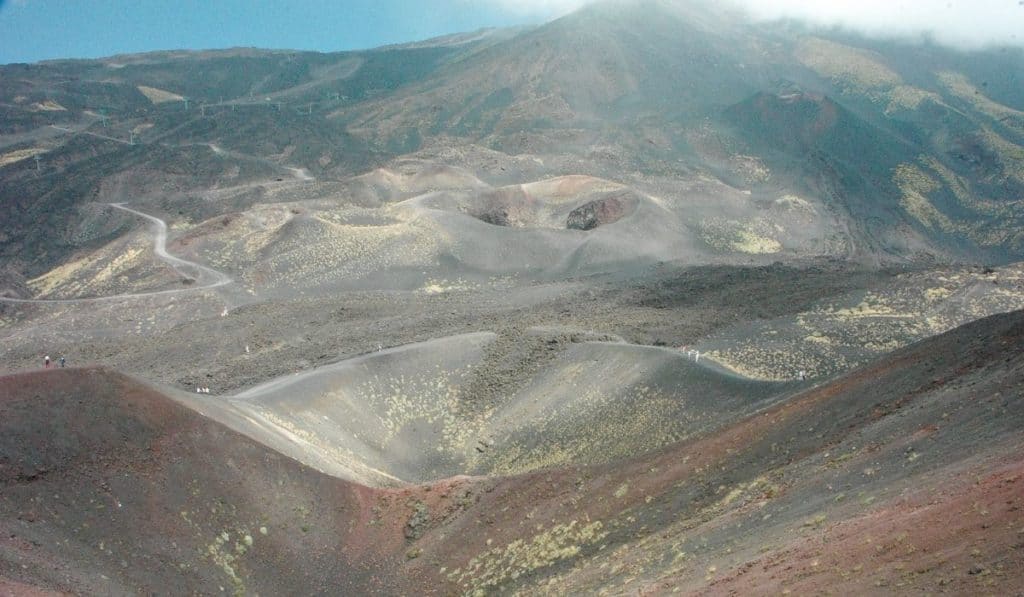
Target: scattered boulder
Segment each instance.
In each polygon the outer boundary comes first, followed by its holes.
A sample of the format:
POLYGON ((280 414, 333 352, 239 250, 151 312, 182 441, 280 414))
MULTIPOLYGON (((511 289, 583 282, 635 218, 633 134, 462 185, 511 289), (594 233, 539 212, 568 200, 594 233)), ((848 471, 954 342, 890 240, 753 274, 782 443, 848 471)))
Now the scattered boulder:
POLYGON ((419 539, 423 534, 429 518, 429 509, 422 501, 416 501, 413 506, 414 510, 412 515, 405 525, 404 534, 407 539, 412 540, 419 539))

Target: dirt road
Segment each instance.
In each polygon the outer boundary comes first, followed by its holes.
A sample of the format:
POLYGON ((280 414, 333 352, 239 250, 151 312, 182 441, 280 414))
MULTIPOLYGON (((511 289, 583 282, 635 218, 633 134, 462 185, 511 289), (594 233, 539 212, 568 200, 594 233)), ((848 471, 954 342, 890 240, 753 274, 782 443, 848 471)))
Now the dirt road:
POLYGON ((233 282, 232 278, 223 273, 198 263, 176 257, 168 253, 166 248, 167 234, 167 225, 164 220, 125 206, 123 203, 110 203, 111 206, 148 220, 154 225, 154 253, 182 275, 195 278, 198 284, 184 288, 141 293, 125 293, 101 297, 69 299, 22 299, 6 297, 0 297, 0 301, 11 303, 38 303, 61 304, 81 303, 149 297, 222 287, 233 282))

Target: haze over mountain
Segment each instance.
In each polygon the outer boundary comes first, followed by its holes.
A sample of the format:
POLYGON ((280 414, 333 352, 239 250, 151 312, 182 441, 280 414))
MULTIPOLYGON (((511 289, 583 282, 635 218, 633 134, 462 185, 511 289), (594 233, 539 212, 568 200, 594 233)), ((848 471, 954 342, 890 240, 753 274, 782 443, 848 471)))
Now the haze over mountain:
POLYGON ((0 66, 0 511, 0 592, 141 593, 147 592, 529 594, 899 590, 1012 592, 1024 585, 1018 506, 1021 475, 1024 265, 1024 50, 1009 45, 973 49, 746 16, 736 7, 664 0, 592 2, 542 25, 480 30, 363 51, 328 53, 248 48, 170 51, 0 66), (36 372, 45 357, 68 356, 72 370, 36 372))
POLYGON ((594 4, 559 20, 528 30, 492 31, 361 53, 321 54, 244 50, 117 57, 108 60, 3 66, 4 202, 21 208, 4 211, 3 259, 30 277, 65 260, 71 251, 110 239, 110 230, 86 230, 90 199, 113 194, 139 200, 176 192, 181 216, 209 216, 238 208, 240 204, 205 201, 196 207, 196 196, 212 185, 242 187, 288 167, 304 168, 322 181, 342 181, 399 157, 438 148, 463 154, 447 163, 464 167, 488 184, 518 183, 553 175, 586 174, 630 185, 653 195, 688 195, 672 185, 706 179, 749 195, 742 206, 697 205, 708 213, 688 224, 701 239, 757 235, 784 256, 792 231, 764 231, 764 212, 784 197, 796 197, 843 229, 841 240, 862 258, 1008 260, 1021 255, 1019 199, 1022 187, 1021 50, 1003 48, 966 54, 940 48, 846 37, 823 38, 783 26, 735 22, 733 12, 662 2, 594 4), (500 159, 489 154, 529 157, 529 165, 487 167, 500 159), (50 125, 95 133, 72 137, 50 125), (35 241, 38 219, 46 233, 45 246, 35 241), (214 153, 209 143, 234 153, 214 153))

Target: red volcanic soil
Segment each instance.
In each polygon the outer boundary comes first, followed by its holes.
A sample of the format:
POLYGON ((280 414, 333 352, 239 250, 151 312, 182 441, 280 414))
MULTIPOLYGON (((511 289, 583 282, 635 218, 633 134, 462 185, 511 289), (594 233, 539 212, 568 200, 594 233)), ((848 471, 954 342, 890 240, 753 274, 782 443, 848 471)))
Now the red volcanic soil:
POLYGON ((485 194, 479 199, 479 205, 475 207, 472 215, 484 222, 495 225, 509 227, 520 227, 536 225, 536 199, 532 197, 520 187, 509 187, 492 191, 485 194))
POLYGON ((81 593, 215 593, 221 590, 267 594, 430 594, 522 592, 548 594, 618 594, 941 593, 1020 594, 1024 581, 1024 312, 990 318, 907 348, 841 378, 788 397, 713 434, 694 437, 657 452, 610 465, 554 468, 506 478, 455 478, 424 486, 375 491, 325 476, 203 418, 135 380, 103 370, 55 370, 0 379, 0 589, 20 595, 33 588, 81 593))
POLYGON ((226 591, 267 594, 358 594, 400 591, 400 584, 412 580, 394 576, 395 562, 404 560, 404 535, 374 522, 377 493, 313 471, 187 409, 154 390, 118 374, 99 369, 63 369, 0 378, 0 581, 4 593, 33 594, 26 587, 91 594, 208 594, 226 591))
POLYGON ((654 455, 611 466, 549 470, 520 477, 478 482, 464 489, 472 505, 457 519, 441 515, 418 543, 425 576, 441 562, 446 570, 436 580, 459 580, 462 590, 541 587, 556 594, 610 590, 614 593, 746 594, 830 591, 843 595, 914 587, 932 592, 982 589, 1013 594, 1024 588, 1024 450, 1024 312, 985 320, 909 348, 829 384, 792 397, 721 432, 683 442, 654 455), (595 539, 557 531, 575 522, 575 528, 601 523, 595 539))
POLYGON ((1024 460, 1017 457, 951 471, 942 486, 913 490, 869 513, 830 525, 817 535, 795 538, 764 557, 751 561, 709 584, 715 592, 734 594, 771 593, 818 594, 833 590, 838 582, 849 595, 885 591, 966 594, 1020 594, 1024 572, 1024 460))
POLYGON ((586 231, 618 221, 630 211, 635 208, 635 199, 627 193, 619 193, 610 197, 589 202, 573 210, 567 217, 567 228, 586 231))

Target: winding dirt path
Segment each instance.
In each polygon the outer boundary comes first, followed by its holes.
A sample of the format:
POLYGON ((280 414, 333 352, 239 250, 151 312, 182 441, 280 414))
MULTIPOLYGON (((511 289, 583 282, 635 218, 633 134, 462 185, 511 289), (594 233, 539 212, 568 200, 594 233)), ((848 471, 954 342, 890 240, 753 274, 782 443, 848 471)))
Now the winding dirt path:
POLYGON ((125 293, 100 297, 65 299, 24 299, 5 297, 0 297, 0 302, 39 304, 64 304, 85 303, 114 300, 140 298, 182 293, 221 287, 233 282, 232 278, 223 273, 198 263, 179 258, 168 253, 166 247, 168 228, 164 220, 125 206, 123 203, 111 203, 110 206, 146 219, 153 225, 154 235, 154 250, 157 256, 168 264, 181 275, 196 278, 199 284, 185 288, 139 293, 125 293))

